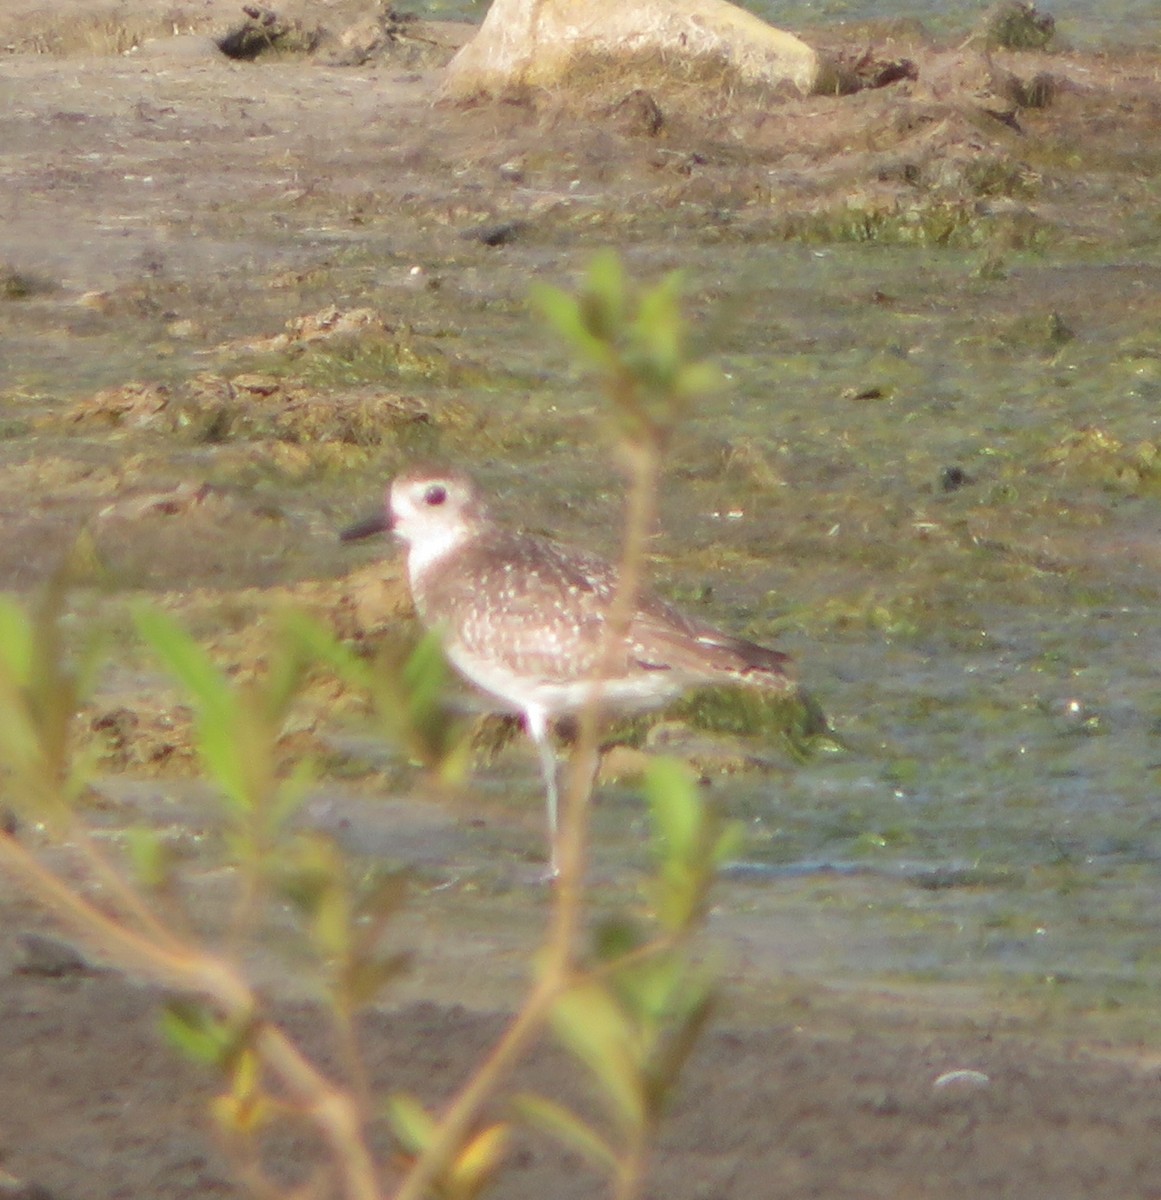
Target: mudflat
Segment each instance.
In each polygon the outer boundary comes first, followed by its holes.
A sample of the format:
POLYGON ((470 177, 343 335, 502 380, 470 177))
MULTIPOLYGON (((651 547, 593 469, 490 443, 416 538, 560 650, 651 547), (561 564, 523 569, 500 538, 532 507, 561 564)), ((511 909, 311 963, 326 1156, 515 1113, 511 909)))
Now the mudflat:
MULTIPOLYGON (((675 734, 729 812, 748 823, 747 868, 724 880, 704 940, 723 982, 720 1014, 697 1048, 658 1149, 646 1194, 671 1197, 1161 1196, 1152 848, 1156 774, 1157 520, 1161 187, 1161 58, 1154 51, 1006 53, 932 44, 913 26, 814 31, 849 62, 914 63, 884 85, 846 96, 729 97, 686 79, 672 96, 605 82, 593 96, 536 95, 471 106, 438 104, 439 68, 471 29, 435 23, 393 25, 358 5, 286 8, 283 18, 330 31, 308 52, 229 61, 211 41, 238 17, 232 4, 9 2, 0 15, 0 376, 0 585, 30 600, 65 556, 77 563, 71 619, 104 630, 118 650, 83 715, 82 737, 101 767, 90 822, 115 850, 133 825, 163 830, 180 858, 190 919, 210 937, 228 923, 230 883, 215 867, 216 804, 198 784, 188 709, 131 634, 130 607, 143 594, 173 611, 236 670, 253 669, 280 605, 301 605, 358 637, 409 619, 398 571, 338 546, 336 530, 376 504, 387 477, 418 454, 470 461, 514 518, 612 552, 619 488, 587 386, 526 304, 531 279, 569 286, 597 247, 619 245, 635 275, 686 270, 692 323, 737 387, 692 416, 666 488, 658 573, 667 594, 744 633, 788 648, 849 747, 838 764, 773 761, 763 749, 675 734)), ((535 761, 514 742, 458 797, 413 796, 407 762, 374 747, 350 697, 322 687, 288 742, 325 763, 303 818, 360 856, 411 866, 418 882, 396 935, 417 965, 361 1030, 374 1083, 439 1103, 481 1059, 520 996, 544 917, 545 895, 519 881, 542 845, 535 761)), ((241 1194, 206 1115, 214 1081, 163 1043, 153 988, 95 964, 30 958, 27 937, 54 928, 8 881, 0 880, 0 1166, 15 1195, 92 1198, 241 1194)), ((298 946, 276 916, 249 959, 282 1021, 326 1065, 335 1055, 298 946)), ((640 803, 630 785, 612 785, 597 808, 594 868, 604 907, 634 904, 647 859, 640 803)), ((512 1197, 588 1195, 598 1184, 548 1141, 522 1134, 501 1190, 512 1197)), ((547 1043, 522 1067, 517 1083, 586 1105, 578 1073, 547 1043)), ((289 1132, 272 1146, 289 1180, 308 1178, 321 1149, 289 1132)))

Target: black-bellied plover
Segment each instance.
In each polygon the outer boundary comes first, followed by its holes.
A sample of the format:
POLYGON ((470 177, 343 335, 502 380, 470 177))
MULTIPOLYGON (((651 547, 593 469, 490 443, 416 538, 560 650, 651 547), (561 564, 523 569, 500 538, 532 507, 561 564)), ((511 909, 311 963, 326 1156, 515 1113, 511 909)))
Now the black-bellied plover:
POLYGON ((556 866, 557 768, 549 727, 555 718, 577 714, 588 700, 600 673, 600 701, 617 711, 656 707, 694 686, 736 684, 783 692, 794 689, 785 654, 723 632, 687 616, 648 591, 639 595, 622 645, 605 650, 605 633, 618 582, 617 568, 601 558, 531 534, 512 531, 493 521, 474 482, 460 471, 423 469, 404 472, 391 483, 383 512, 342 532, 344 542, 391 530, 406 544, 410 590, 422 623, 441 632, 447 657, 466 678, 522 715, 539 754, 546 789, 551 861, 556 866))

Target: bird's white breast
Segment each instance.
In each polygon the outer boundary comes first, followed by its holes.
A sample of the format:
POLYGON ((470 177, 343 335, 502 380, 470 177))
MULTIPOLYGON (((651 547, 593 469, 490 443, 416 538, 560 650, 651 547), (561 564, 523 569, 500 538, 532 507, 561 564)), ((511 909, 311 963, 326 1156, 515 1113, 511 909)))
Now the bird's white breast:
POLYGON ((407 560, 409 580, 413 597, 417 597, 422 593, 424 575, 454 551, 468 538, 468 531, 461 526, 448 525, 443 527, 433 526, 425 530, 422 538, 413 541, 409 544, 407 560))

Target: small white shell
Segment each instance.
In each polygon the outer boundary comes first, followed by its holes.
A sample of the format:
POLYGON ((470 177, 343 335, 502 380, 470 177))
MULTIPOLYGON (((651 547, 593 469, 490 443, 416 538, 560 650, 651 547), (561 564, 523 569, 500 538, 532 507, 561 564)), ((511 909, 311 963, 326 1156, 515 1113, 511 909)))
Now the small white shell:
POLYGON ((935 1079, 932 1086, 936 1089, 952 1087, 967 1089, 981 1088, 990 1084, 990 1077, 985 1073, 972 1069, 963 1068, 951 1070, 943 1073, 935 1079))

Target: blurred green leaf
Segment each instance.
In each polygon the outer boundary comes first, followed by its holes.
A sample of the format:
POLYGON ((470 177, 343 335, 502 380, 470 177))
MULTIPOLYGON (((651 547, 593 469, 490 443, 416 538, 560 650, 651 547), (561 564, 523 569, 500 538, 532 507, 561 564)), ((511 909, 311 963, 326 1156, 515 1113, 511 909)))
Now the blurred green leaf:
POLYGON ((438 630, 428 631, 402 659, 397 648, 386 644, 377 656, 367 682, 377 711, 389 736, 401 744, 418 763, 445 781, 460 779, 466 772, 470 755, 470 742, 466 723, 456 718, 443 703, 448 670, 438 630))
POLYGON ((315 948, 327 958, 346 958, 352 943, 352 912, 344 857, 331 840, 320 834, 304 834, 282 848, 272 863, 275 881, 279 891, 306 919, 315 948))
POLYGON ((229 683, 205 652, 178 623, 157 608, 141 607, 135 615, 139 631, 170 671, 188 691, 198 708, 226 719, 233 717, 236 708, 235 699, 229 683))
POLYGON ((270 863, 277 890, 301 915, 315 951, 323 961, 333 989, 332 999, 342 1010, 352 1010, 367 1004, 410 966, 411 953, 382 953, 379 944, 388 925, 405 901, 408 879, 404 872, 378 874, 368 884, 351 880, 351 860, 328 837, 305 833, 277 852, 270 863))
POLYGON ((219 1018, 203 1002, 172 997, 165 1003, 160 1016, 162 1032, 170 1043, 191 1059, 227 1070, 249 1042, 251 1027, 249 1023, 219 1018))
POLYGON ((442 715, 442 702, 447 680, 447 665, 439 632, 432 630, 427 632, 416 645, 404 665, 402 675, 407 694, 407 704, 409 719, 417 726, 427 725, 434 717, 442 715))
POLYGON ((646 1117, 640 1075, 640 1048, 635 1031, 616 1001, 600 983, 590 981, 576 984, 558 1000, 553 1010, 552 1022, 557 1035, 571 1052, 588 1067, 600 1085, 600 1092, 620 1126, 627 1129, 638 1129, 646 1117))
POLYGON ((291 609, 284 614, 282 624, 287 638, 307 662, 318 662, 331 668, 348 685, 358 690, 369 691, 373 681, 373 664, 338 638, 330 628, 311 616, 298 610, 291 609))
POLYGON ((473 1200, 483 1189, 499 1168, 511 1138, 511 1127, 506 1123, 500 1122, 487 1127, 468 1140, 456 1156, 448 1171, 448 1193, 455 1200, 473 1200))
POLYGON ((671 273, 635 297, 626 280, 623 266, 616 252, 606 249, 593 258, 576 297, 554 288, 534 286, 531 298, 549 322, 599 376, 610 401, 610 417, 619 438, 627 447, 661 449, 692 397, 721 386, 722 374, 710 364, 689 360, 686 344, 687 332, 679 301, 684 279, 680 272, 671 273))
POLYGON ((95 642, 81 656, 83 674, 66 651, 62 631, 67 582, 62 572, 51 578, 29 612, 10 597, 0 597, 0 761, 12 775, 15 783, 9 800, 18 810, 31 812, 38 821, 62 822, 86 787, 92 758, 73 754, 73 730, 82 695, 81 685, 90 683, 94 672, 95 642))
POLYGON ((673 1019, 650 1059, 646 1074, 646 1093, 651 1111, 658 1117, 667 1102, 680 1073, 693 1050, 716 1006, 716 998, 710 989, 687 984, 685 1011, 681 1016, 673 1019))
POLYGON ((646 771, 644 787, 653 822, 653 828, 659 854, 666 858, 690 859, 704 828, 704 807, 688 768, 673 758, 658 757, 650 762, 646 771))
POLYGON ((247 765, 253 735, 254 714, 240 706, 236 692, 229 681, 192 637, 167 615, 154 608, 141 608, 136 615, 137 626, 144 639, 189 694, 197 715, 198 749, 213 780, 236 811, 247 811, 252 807, 253 797, 247 765))
POLYGON ((609 348, 599 337, 595 336, 589 327, 579 301, 559 289, 546 285, 534 284, 530 291, 530 298, 548 322, 566 342, 570 343, 574 351, 591 366, 601 369, 607 368, 613 360, 609 348))
POLYGON ((654 850, 657 866, 648 888, 659 921, 665 929, 676 933, 690 928, 702 915, 717 869, 740 845, 740 826, 722 821, 719 815, 706 805, 696 784, 681 765, 671 760, 659 759, 649 765, 645 787, 653 822, 654 850))
POLYGON ((0 595, 0 659, 13 685, 19 687, 28 686, 34 654, 32 622, 24 608, 9 596, 0 595))
POLYGON ((332 667, 349 686, 368 693, 388 737, 407 751, 415 761, 448 782, 458 780, 466 773, 471 749, 466 724, 454 717, 444 703, 448 671, 439 631, 429 631, 403 656, 393 644, 383 644, 372 663, 360 656, 315 623, 303 622, 295 630, 319 659, 332 667))
POLYGON ((716 838, 713 842, 709 861, 715 871, 728 862, 737 858, 742 851, 745 839, 744 829, 740 821, 729 821, 720 823, 716 838))
POLYGON ((140 827, 126 829, 126 838, 129 855, 135 875, 143 887, 154 890, 163 889, 169 884, 172 872, 173 858, 171 849, 156 830, 140 827))
POLYGON ((659 283, 641 296, 634 331, 642 353, 649 364, 649 370, 656 384, 665 389, 671 386, 682 356, 682 345, 685 329, 679 303, 679 296, 683 281, 682 272, 672 272, 659 283))
POLYGON ((590 262, 578 302, 587 331, 600 343, 613 344, 623 332, 626 321, 627 293, 624 270, 619 254, 609 247, 598 252, 590 262))
POLYGON ((288 778, 278 780, 269 815, 271 829, 283 826, 302 806, 306 799, 310 788, 317 780, 317 764, 309 759, 305 759, 292 765, 288 778))
POLYGON ((29 799, 51 799, 42 795, 48 781, 45 777, 46 765, 43 759, 41 738, 24 686, 6 670, 0 668, 0 758, 17 779, 20 791, 30 791, 29 799))
POLYGON ((275 883, 281 895, 302 912, 308 915, 313 913, 323 892, 334 884, 336 857, 331 843, 320 835, 303 834, 282 848, 273 862, 275 883))
POLYGON ((195 713, 196 745, 206 771, 219 790, 234 823, 224 833, 232 854, 242 863, 259 869, 270 852, 278 831, 300 807, 315 773, 309 760, 296 763, 287 779, 282 777, 278 742, 286 719, 314 657, 308 619, 288 613, 281 619, 262 673, 250 682, 238 683, 214 663, 210 655, 169 616, 155 609, 141 608, 135 616, 143 638, 188 695, 195 713))
POLYGON ((429 1143, 436 1127, 435 1120, 416 1099, 406 1093, 397 1093, 387 1099, 386 1113, 394 1135, 404 1151, 411 1155, 421 1154, 429 1143))
POLYGON ((366 1006, 377 999, 387 985, 408 971, 414 960, 414 954, 404 951, 380 957, 359 958, 352 962, 344 974, 341 985, 345 997, 353 1007, 366 1006))
POLYGON ((615 1152, 602 1137, 585 1122, 559 1103, 531 1093, 520 1093, 511 1100, 515 1110, 529 1124, 554 1137, 590 1161, 597 1167, 612 1173, 616 1171, 618 1162, 615 1152))
POLYGON ((683 954, 667 951, 636 958, 629 967, 613 974, 610 985, 626 1013, 630 1014, 637 1025, 648 1032, 682 1009, 682 991, 686 982, 686 968, 683 954))
POLYGON ((222 1128, 231 1134, 251 1136, 272 1120, 276 1111, 275 1105, 261 1087, 261 1062, 252 1049, 245 1049, 235 1057, 231 1065, 228 1091, 212 1098, 210 1105, 211 1113, 222 1128))
POLYGON ((261 687, 264 715, 268 724, 274 728, 280 727, 287 718, 292 704, 300 691, 309 667, 315 656, 310 650, 309 642, 299 634, 299 625, 292 614, 282 614, 277 623, 277 632, 268 658, 267 671, 261 687))
POLYGON ((601 963, 610 963, 637 950, 648 943, 648 934, 635 919, 623 914, 616 914, 599 921, 594 928, 593 937, 593 946, 596 959, 601 963))
POLYGON ((685 364, 674 380, 674 389, 683 400, 697 395, 710 395, 721 390, 725 383, 725 379, 720 368, 716 364, 706 361, 685 364))

